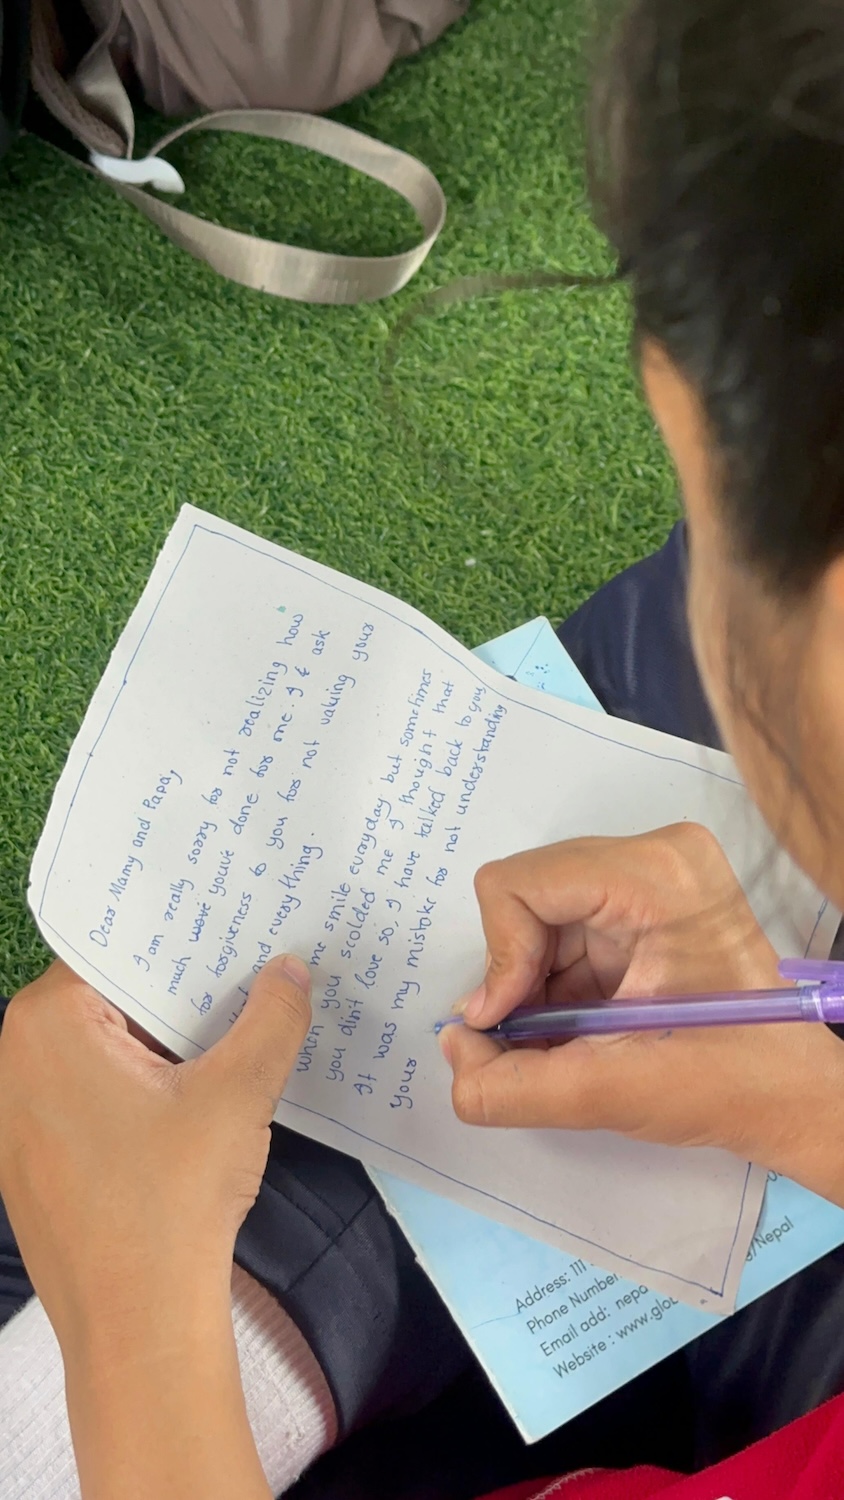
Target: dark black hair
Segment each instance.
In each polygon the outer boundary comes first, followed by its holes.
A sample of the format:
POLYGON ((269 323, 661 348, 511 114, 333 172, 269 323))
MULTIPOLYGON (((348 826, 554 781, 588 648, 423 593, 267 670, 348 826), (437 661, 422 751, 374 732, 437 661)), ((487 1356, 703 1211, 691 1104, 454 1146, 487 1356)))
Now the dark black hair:
POLYGON ((802 591, 844 546, 844 3, 840 0, 630 0, 617 20, 594 93, 591 172, 596 211, 631 287, 637 333, 657 340, 698 392, 713 445, 723 511, 739 554, 779 590, 802 591))

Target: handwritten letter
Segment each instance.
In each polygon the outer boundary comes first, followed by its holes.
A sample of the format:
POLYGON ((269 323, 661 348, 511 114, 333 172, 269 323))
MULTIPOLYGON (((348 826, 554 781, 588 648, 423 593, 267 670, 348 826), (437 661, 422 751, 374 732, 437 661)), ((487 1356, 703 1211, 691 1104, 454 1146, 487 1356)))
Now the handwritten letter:
MULTIPOLYGON (((33 866, 30 899, 40 927, 55 950, 134 1018, 186 1057, 211 1044, 238 1018, 254 976, 277 951, 301 952, 313 972, 313 1019, 278 1114, 282 1122, 618 1273, 710 1309, 730 1307, 761 1203, 763 1175, 718 1151, 683 1153, 596 1135, 479 1131, 460 1125, 450 1108, 449 1081, 431 1026, 481 975, 484 947, 471 881, 478 864, 520 848, 579 834, 628 833, 688 816, 708 823, 722 839, 740 874, 758 870, 759 829, 728 758, 543 698, 502 678, 419 614, 389 597, 186 506, 100 684, 63 773, 33 866)), ((791 869, 780 880, 769 929, 783 951, 804 951, 819 913, 816 893, 791 869)))

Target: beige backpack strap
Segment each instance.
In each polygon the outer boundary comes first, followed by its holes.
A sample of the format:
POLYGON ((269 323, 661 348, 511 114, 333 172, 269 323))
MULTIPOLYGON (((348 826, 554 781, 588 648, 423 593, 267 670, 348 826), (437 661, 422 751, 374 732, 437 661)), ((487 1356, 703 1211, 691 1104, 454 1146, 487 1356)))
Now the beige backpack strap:
POLYGON ((348 304, 385 298, 403 287, 423 263, 444 224, 446 205, 442 188, 433 173, 419 160, 376 139, 326 118, 292 111, 232 110, 204 116, 171 132, 157 143, 143 164, 93 157, 95 170, 177 244, 227 278, 260 291, 302 302, 348 304), (291 143, 334 159, 388 186, 408 201, 420 222, 424 237, 411 249, 388 257, 368 257, 328 253, 267 240, 209 222, 156 197, 131 182, 118 180, 116 174, 149 167, 146 178, 166 190, 181 187, 177 174, 158 154, 187 133, 210 130, 239 132, 291 143))
POLYGON ((55 0, 31 0, 30 74, 33 89, 53 117, 90 150, 113 156, 131 155, 134 130, 134 117, 131 105, 108 50, 120 21, 120 0, 105 0, 107 12, 97 26, 97 39, 75 74, 67 77, 65 46, 55 0))
MULTIPOLYGON (((97 32, 96 40, 78 65, 72 79, 72 89, 83 106, 94 118, 105 119, 122 138, 123 144, 120 154, 131 158, 134 147, 135 124, 133 107, 112 56, 111 49, 117 42, 123 21, 121 0, 84 0, 85 9, 97 32)), ((44 0, 34 0, 35 5, 44 0)))
POLYGON ((447 204, 435 175, 417 159, 360 132, 320 116, 281 110, 228 110, 198 118, 163 137, 144 160, 132 160, 135 115, 110 51, 121 21, 121 0, 84 0, 97 32, 97 41, 69 79, 60 68, 61 42, 54 0, 33 0, 32 82, 49 109, 88 149, 91 168, 181 247, 229 279, 257 290, 297 301, 334 304, 379 300, 401 289, 421 266, 443 226, 447 204), (145 190, 148 185, 169 194, 185 191, 181 177, 159 153, 189 132, 211 130, 245 133, 294 144, 336 160, 388 186, 407 200, 420 222, 424 236, 412 249, 387 257, 351 256, 295 247, 220 226, 181 209, 145 190))

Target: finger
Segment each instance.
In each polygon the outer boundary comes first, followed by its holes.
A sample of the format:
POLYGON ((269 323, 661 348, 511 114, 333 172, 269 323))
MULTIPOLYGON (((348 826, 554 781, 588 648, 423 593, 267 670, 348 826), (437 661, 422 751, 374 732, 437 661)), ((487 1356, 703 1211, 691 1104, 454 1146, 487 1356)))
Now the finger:
POLYGON ((48 1007, 63 1015, 81 1004, 91 1003, 108 1004, 101 995, 62 960, 56 959, 38 976, 18 992, 16 999, 28 1007, 48 1007))
POLYGON ((99 992, 61 960, 54 960, 43 973, 17 994, 14 1001, 16 1008, 24 1007, 30 1016, 36 1013, 51 1017, 50 1024, 54 1030, 75 1026, 80 1023, 111 1026, 122 1031, 127 1031, 127 1018, 99 992))
POLYGON ((270 1118, 279 1100, 310 1024, 310 976, 306 963, 292 954, 271 959, 253 981, 245 1007, 225 1037, 196 1062, 188 1065, 192 1073, 211 1081, 210 1087, 236 1089, 259 1095, 271 1103, 270 1118))
POLYGON ((507 1051, 493 1040, 466 1027, 453 1027, 443 1049, 453 1070, 452 1100, 455 1113, 464 1123, 489 1126, 545 1125, 549 1123, 547 1116, 547 1084, 543 1064, 549 1053, 526 1049, 507 1051), (536 1093, 541 1081, 539 1098, 536 1093))
POLYGON ((653 1071, 640 1065, 633 1038, 596 1043, 582 1039, 546 1050, 524 1048, 504 1050, 488 1037, 478 1035, 466 1027, 454 1027, 448 1043, 448 1057, 454 1072, 452 1095, 455 1112, 463 1122, 479 1125, 526 1128, 607 1129, 635 1128, 637 1121, 652 1112, 653 1071))
POLYGON ((151 1052, 172 1062, 180 1062, 179 1057, 133 1019, 118 1008, 99 992, 82 979, 61 960, 55 960, 36 983, 41 988, 51 1003, 57 1003, 66 1011, 68 1004, 82 1010, 89 1019, 93 1017, 124 1032, 151 1052))
POLYGON ((439 1035, 439 1042, 441 1051, 453 1070, 482 1067, 501 1055, 505 1050, 504 1046, 492 1038, 459 1023, 448 1024, 439 1035))
POLYGON ((477 1027, 490 1027, 527 999, 545 979, 555 957, 558 927, 588 923, 606 900, 606 864, 604 850, 608 840, 586 838, 523 853, 480 868, 475 883, 490 959, 485 981, 464 1012, 467 1022, 477 1027))

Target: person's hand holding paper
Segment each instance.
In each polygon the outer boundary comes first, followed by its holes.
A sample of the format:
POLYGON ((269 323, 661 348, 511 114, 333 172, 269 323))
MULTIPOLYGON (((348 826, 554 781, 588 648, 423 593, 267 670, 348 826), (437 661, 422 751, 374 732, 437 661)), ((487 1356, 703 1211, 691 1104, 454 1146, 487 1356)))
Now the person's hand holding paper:
POLYGON ((0 1190, 32 1281, 61 1340, 72 1342, 81 1325, 139 1320, 150 1335, 153 1317, 172 1335, 178 1317, 189 1312, 186 1289, 215 1298, 229 1317, 231 1269, 235 1237, 258 1192, 267 1159, 271 1120, 310 1023, 310 975, 300 959, 277 955, 254 980, 243 1012, 219 1043, 197 1059, 181 1065, 137 1037, 138 1028, 63 963, 57 962, 9 1003, 0 1037, 0 1190), (113 1268, 119 1263, 132 1290, 129 1306, 112 1300, 113 1268))
POLYGON ((459 1117, 470 1124, 615 1130, 639 1139, 673 1145, 721 1146, 792 1177, 836 1202, 844 1201, 839 1163, 817 1159, 818 1117, 841 1108, 840 1047, 827 1027, 764 1026, 628 1033, 614 1037, 580 1037, 562 1045, 509 1049, 472 1028, 491 1028, 520 1004, 562 1005, 612 997, 777 986, 777 958, 716 839, 699 825, 682 824, 630 838, 585 838, 537 849, 483 867, 475 880, 490 957, 484 983, 461 1002, 466 1026, 446 1027, 440 1040, 454 1070, 453 1100, 459 1117), (794 1132, 794 1120, 802 1118, 812 1142, 811 1165, 806 1141, 794 1132))

